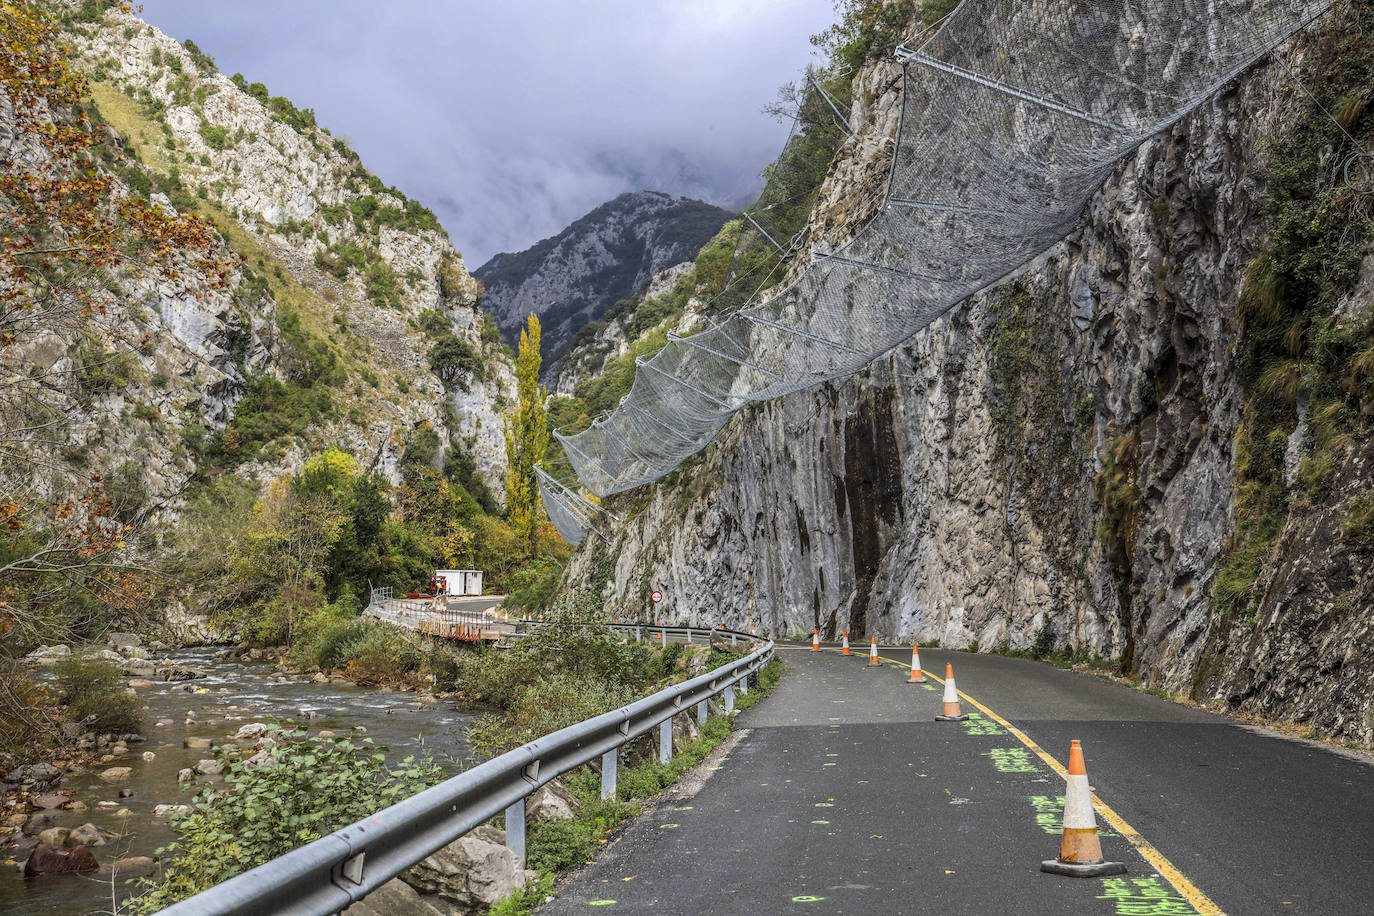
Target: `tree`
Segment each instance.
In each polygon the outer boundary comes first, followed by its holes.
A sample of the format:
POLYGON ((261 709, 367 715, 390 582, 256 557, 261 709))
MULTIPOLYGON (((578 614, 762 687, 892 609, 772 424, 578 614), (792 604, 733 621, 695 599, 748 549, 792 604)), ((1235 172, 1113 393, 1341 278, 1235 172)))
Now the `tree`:
POLYGON ((549 436, 545 403, 547 392, 538 382, 541 366, 540 343, 540 325, 537 315, 530 314, 527 328, 521 334, 516 365, 517 399, 505 419, 505 442, 508 465, 506 477, 507 502, 511 523, 521 541, 532 553, 535 548, 541 510, 533 467, 543 459, 549 444, 549 436))

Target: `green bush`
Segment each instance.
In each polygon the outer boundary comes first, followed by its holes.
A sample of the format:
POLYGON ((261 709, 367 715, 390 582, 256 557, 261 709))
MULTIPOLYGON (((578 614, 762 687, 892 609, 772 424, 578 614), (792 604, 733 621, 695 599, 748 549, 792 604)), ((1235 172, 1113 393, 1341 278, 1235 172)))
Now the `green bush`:
POLYGON ((209 148, 219 151, 225 148, 229 133, 225 127, 211 124, 203 120, 199 128, 200 135, 209 148))
POLYGON ((635 811, 631 806, 615 800, 607 800, 583 805, 574 818, 550 821, 539 825, 531 830, 527 842, 528 866, 544 872, 554 872, 585 864, 596 852, 602 840, 635 811))
POLYGON ((56 685, 60 703, 67 707, 67 720, 82 724, 87 730, 100 734, 108 733, 117 734, 141 732, 144 724, 143 706, 137 698, 126 691, 120 667, 108 661, 73 654, 56 666, 56 685))
POLYGON ((408 757, 396 768, 386 764, 386 751, 360 735, 334 738, 307 737, 304 730, 285 731, 273 728, 268 735, 274 742, 265 765, 248 770, 235 747, 216 748, 216 757, 225 765, 222 784, 211 783, 200 788, 189 812, 171 821, 179 840, 158 852, 162 874, 143 883, 150 891, 133 901, 135 912, 151 913, 398 802, 438 782, 442 772, 429 761, 408 757))
POLYGON ((450 332, 437 335, 428 355, 428 361, 431 369, 449 390, 456 388, 467 391, 470 379, 482 379, 485 375, 485 368, 481 356, 472 344, 450 332))

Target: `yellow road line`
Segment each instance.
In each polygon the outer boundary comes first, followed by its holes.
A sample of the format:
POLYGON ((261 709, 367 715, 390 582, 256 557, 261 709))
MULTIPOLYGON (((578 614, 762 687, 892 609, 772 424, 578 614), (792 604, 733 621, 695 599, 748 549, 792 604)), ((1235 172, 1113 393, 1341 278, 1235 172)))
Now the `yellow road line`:
MULTIPOLYGON (((1094 806, 1119 834, 1126 838, 1140 853, 1178 892, 1202 916, 1225 916, 1224 911, 1190 880, 1168 859, 1094 792, 1092 798, 1094 806)), ((1044 761, 1062 778, 1067 779, 1067 768, 1043 749, 1025 733, 973 697, 960 690, 958 695, 1004 728, 1044 761)), ((881 661, 909 671, 910 664, 878 656, 881 661)), ((924 675, 943 685, 945 679, 925 670, 924 675)))

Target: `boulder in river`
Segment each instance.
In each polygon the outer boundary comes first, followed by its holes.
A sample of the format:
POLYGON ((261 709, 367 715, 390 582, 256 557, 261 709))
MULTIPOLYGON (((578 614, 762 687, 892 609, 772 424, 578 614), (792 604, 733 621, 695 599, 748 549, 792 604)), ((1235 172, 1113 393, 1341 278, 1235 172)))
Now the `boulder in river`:
POLYGON ((159 804, 154 807, 153 812, 153 816, 160 817, 187 813, 189 806, 182 804, 159 804))
POLYGON ((140 689, 152 687, 156 686, 156 682, 143 678, 134 678, 128 681, 128 686, 131 688, 140 689))
POLYGON ((83 874, 99 870, 99 864, 94 855, 82 845, 70 850, 60 849, 47 844, 40 843, 33 850, 23 868, 23 875, 27 878, 49 875, 78 873, 83 874))
POLYGON ((177 780, 179 784, 183 784, 192 780, 195 778, 195 773, 193 769, 189 768, 182 768, 178 774, 177 780))
POLYGON ((115 766, 102 771, 99 775, 102 780, 106 782, 118 782, 129 778, 133 768, 125 766, 115 766))
POLYGON ((70 647, 61 644, 52 646, 41 645, 25 657, 26 661, 37 664, 52 665, 63 659, 70 657, 71 653, 70 647))
POLYGON ((116 632, 108 634, 106 641, 111 648, 118 651, 124 651, 141 645, 141 639, 137 634, 116 632))
POLYGON ((221 774, 223 770, 223 764, 216 760, 207 758, 199 760, 193 768, 194 772, 200 775, 209 776, 216 776, 221 774))
POLYGON ((259 722, 244 724, 239 728, 233 736, 234 739, 244 740, 245 739, 255 739, 264 733, 269 728, 266 724, 259 722))
POLYGON ((64 846, 71 831, 67 828, 59 827, 51 827, 42 831, 37 835, 37 839, 40 844, 45 844, 58 847, 64 846))
POLYGON ((31 800, 31 804, 38 809, 57 809, 67 804, 71 800, 68 796, 60 794, 45 794, 37 797, 31 800))
POLYGON ((91 823, 86 823, 70 831, 66 839, 66 845, 70 847, 81 846, 85 847, 106 845, 107 841, 113 834, 102 830, 91 823))
POLYGON ((212 739, 203 737, 186 737, 183 741, 183 747, 187 749, 194 749, 198 750, 209 749, 212 743, 212 739))
POLYGON ((183 681, 208 677, 208 672, 202 669, 176 664, 169 664, 156 667, 156 675, 166 681, 183 681))
POLYGON ((48 811, 40 811, 28 816, 23 822, 23 833, 28 836, 36 836, 45 830, 56 825, 56 815, 48 811))

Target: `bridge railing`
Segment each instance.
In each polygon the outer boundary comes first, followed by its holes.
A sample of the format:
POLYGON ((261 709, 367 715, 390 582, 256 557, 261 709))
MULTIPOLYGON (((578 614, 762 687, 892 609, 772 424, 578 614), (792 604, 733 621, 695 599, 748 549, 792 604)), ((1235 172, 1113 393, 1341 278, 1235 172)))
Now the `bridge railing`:
MULTIPOLYGON (((462 773, 398 803, 161 911, 170 916, 215 916, 219 914, 330 914, 342 911, 405 870, 499 814, 506 814, 506 844, 523 859, 525 855, 525 798, 551 780, 600 757, 603 798, 615 797, 619 749, 632 740, 658 729, 660 762, 671 760, 673 716, 694 709, 700 723, 706 720, 708 701, 722 694, 726 712, 733 711, 735 687, 747 693, 749 676, 756 675, 774 652, 774 643, 735 631, 701 628, 640 626, 637 636, 678 641, 729 637, 733 645, 745 640, 755 647, 747 656, 615 710, 556 731, 462 773)), ((636 625, 618 625, 621 631, 635 631, 636 625)))
POLYGON ((391 587, 373 588, 370 603, 364 610, 365 614, 396 626, 430 635, 457 638, 466 638, 485 627, 489 627, 497 622, 496 618, 479 610, 435 610, 432 605, 433 599, 407 599, 394 597, 391 587))

